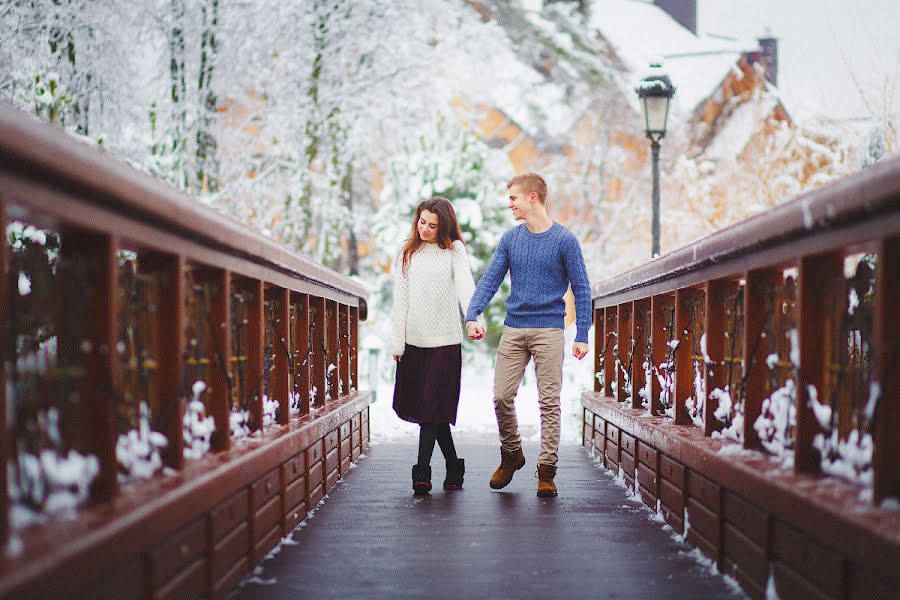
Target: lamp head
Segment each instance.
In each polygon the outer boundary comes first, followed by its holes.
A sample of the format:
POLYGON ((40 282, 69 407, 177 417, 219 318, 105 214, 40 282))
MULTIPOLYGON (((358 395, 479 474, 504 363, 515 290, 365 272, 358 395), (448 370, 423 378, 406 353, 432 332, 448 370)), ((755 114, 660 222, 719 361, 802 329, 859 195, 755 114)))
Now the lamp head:
POLYGON ((651 73, 640 81, 635 90, 641 101, 644 116, 646 136, 656 143, 665 136, 670 102, 676 90, 668 76, 661 70, 661 61, 653 61, 651 65, 651 73))

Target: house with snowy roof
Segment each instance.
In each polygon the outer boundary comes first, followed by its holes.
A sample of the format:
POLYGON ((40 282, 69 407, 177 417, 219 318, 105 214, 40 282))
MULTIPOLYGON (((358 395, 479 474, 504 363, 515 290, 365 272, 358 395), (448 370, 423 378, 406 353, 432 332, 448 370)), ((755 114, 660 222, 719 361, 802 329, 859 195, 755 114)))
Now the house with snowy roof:
POLYGON ((535 0, 492 4, 468 1, 486 23, 495 23, 509 38, 516 57, 484 57, 488 61, 503 61, 495 67, 498 77, 513 89, 491 99, 458 99, 466 120, 486 143, 505 150, 515 171, 538 170, 551 176, 554 186, 554 217, 572 227, 586 244, 608 257, 596 262, 616 272, 646 258, 649 247, 649 146, 643 131, 641 110, 634 90, 651 61, 660 59, 677 90, 670 110, 669 133, 663 144, 663 249, 667 251, 831 179, 834 165, 841 160, 838 140, 825 128, 801 132, 777 94, 777 40, 770 35, 754 40, 737 40, 697 33, 695 0, 588 0, 575 4, 535 0), (675 223, 688 213, 706 215, 688 229, 675 223), (609 254, 623 258, 609 261, 609 254))

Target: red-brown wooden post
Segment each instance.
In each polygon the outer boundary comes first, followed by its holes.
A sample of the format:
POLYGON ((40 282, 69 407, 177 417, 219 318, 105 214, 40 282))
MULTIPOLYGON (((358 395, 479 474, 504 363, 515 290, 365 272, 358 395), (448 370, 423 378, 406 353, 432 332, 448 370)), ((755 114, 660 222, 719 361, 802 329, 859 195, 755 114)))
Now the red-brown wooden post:
POLYGON ((139 257, 139 267, 142 271, 156 273, 160 279, 160 304, 158 308, 157 328, 158 350, 157 362, 159 366, 157 374, 160 405, 167 418, 163 424, 162 432, 169 442, 162 452, 163 464, 179 470, 184 464, 184 445, 183 424, 187 391, 183 380, 185 364, 186 338, 186 308, 185 259, 179 255, 143 254, 139 257))
POLYGON ((880 385, 880 396, 876 410, 876 429, 874 433, 873 470, 873 500, 877 505, 886 497, 900 497, 900 406, 900 321, 895 303, 900 296, 900 237, 881 240, 877 250, 877 257, 874 295, 874 328, 873 332, 874 360, 873 380, 880 385))
POLYGON ((674 352, 675 364, 674 420, 676 424, 691 424, 692 420, 687 410, 686 402, 687 398, 695 396, 692 351, 694 344, 694 334, 691 319, 691 304, 697 301, 699 295, 697 291, 692 289, 678 289, 675 295, 675 334, 673 339, 677 341, 678 345, 674 352))
POLYGON ((825 379, 824 353, 826 341, 822 339, 822 328, 829 316, 825 297, 833 279, 843 276, 843 254, 836 252, 828 254, 804 257, 799 260, 797 298, 798 326, 800 342, 799 354, 800 364, 796 371, 797 385, 796 406, 797 418, 795 460, 795 472, 817 474, 821 472, 820 454, 813 446, 813 438, 822 430, 810 405, 809 386, 816 390, 820 402, 824 401, 823 394, 825 379))
POLYGON ((349 365, 350 352, 349 328, 349 306, 342 304, 337 305, 339 313, 339 340, 340 356, 339 373, 340 389, 341 395, 349 394, 350 388, 349 365))
POLYGON ((358 362, 359 330, 359 310, 358 306, 349 306, 350 319, 349 332, 349 364, 350 378, 349 391, 358 389, 358 362))
POLYGON ((290 289, 277 287, 270 290, 271 299, 276 302, 274 333, 274 346, 273 351, 275 356, 270 380, 273 388, 269 393, 279 402, 277 413, 277 422, 283 425, 289 423, 291 398, 290 391, 290 365, 292 349, 292 341, 290 337, 290 289))
POLYGON ((339 326, 337 304, 334 300, 326 300, 326 336, 327 358, 328 363, 326 367, 326 372, 328 385, 327 387, 331 399, 337 399, 339 395, 339 361, 338 357, 339 345, 339 326))
POLYGON ((764 336, 766 327, 772 323, 774 306, 770 306, 775 300, 770 298, 776 284, 782 277, 780 270, 761 269, 748 271, 745 276, 744 305, 744 342, 743 371, 744 385, 743 390, 744 448, 761 448, 761 443, 754 425, 760 414, 762 403, 766 396, 768 375, 767 352, 769 345, 764 336))
POLYGON ((265 317, 263 287, 263 282, 258 280, 243 280, 240 285, 242 289, 250 293, 252 297, 247 304, 247 340, 246 383, 245 391, 251 395, 249 402, 248 427, 252 432, 263 428, 263 403, 262 396, 263 389, 265 330, 265 317))
POLYGON ((604 361, 604 385, 603 395, 615 399, 616 393, 615 389, 616 381, 615 350, 617 342, 615 334, 616 332, 616 307, 610 306, 605 308, 605 337, 604 342, 605 346, 604 361))
POLYGON ((96 267, 93 281, 93 293, 89 301, 87 326, 81 333, 83 343, 86 374, 81 391, 87 435, 87 450, 99 460, 99 472, 92 485, 91 492, 93 500, 106 501, 114 497, 118 489, 117 472, 114 394, 121 387, 117 345, 118 331, 117 289, 118 269, 116 256, 118 245, 117 237, 83 232, 68 232, 63 234, 60 254, 70 259, 81 260, 96 267))
POLYGON ((309 299, 309 310, 312 323, 312 338, 311 343, 313 351, 310 360, 310 382, 313 390, 312 395, 314 405, 323 405, 325 400, 326 376, 326 352, 325 341, 326 335, 325 298, 312 295, 309 299))
POLYGON ((627 303, 617 306, 617 319, 616 323, 617 329, 618 350, 617 355, 619 366, 617 370, 616 401, 624 403, 627 397, 627 393, 625 385, 626 381, 626 376, 631 382, 632 376, 629 367, 629 357, 631 353, 632 345, 632 316, 631 312, 632 308, 631 303, 627 303))
MULTIPOLYGON (((8 403, 12 403, 13 399, 6 397, 6 371, 5 364, 16 360, 16 356, 6 356, 7 344, 0 351, 0 463, 1 473, 7 473, 7 466, 9 458, 8 451, 12 444, 6 416, 8 403)), ((9 314, 9 302, 7 296, 9 289, 7 284, 10 278, 10 249, 8 238, 4 235, 0 252, 0 339, 9 340, 12 315, 9 314)), ((0 480, 0 545, 5 545, 9 535, 9 501, 8 478, 4 475, 0 480)), ((3 232, 7 232, 8 220, 4 203, 0 199, 0 226, 3 232)))
POLYGON ((594 308, 594 363, 593 388, 595 393, 602 392, 601 386, 600 375, 603 367, 602 360, 602 354, 604 347, 605 338, 604 331, 605 322, 603 316, 603 309, 594 308))
POLYGON ((215 430, 210 440, 211 448, 215 452, 227 450, 231 447, 231 435, 230 424, 231 402, 230 389, 232 384, 230 355, 231 349, 231 273, 226 270, 201 271, 202 278, 211 284, 213 291, 210 309, 210 323, 212 344, 211 348, 209 382, 207 393, 207 411, 214 418, 215 430))
POLYGON ((646 344, 649 334, 649 324, 648 313, 651 302, 647 299, 633 301, 632 306, 632 331, 631 336, 634 341, 634 350, 632 358, 632 408, 642 409, 642 399, 640 395, 646 384, 646 374, 643 366, 646 359, 646 344))
POLYGON ((672 299, 663 295, 656 295, 651 298, 651 360, 652 364, 651 375, 651 390, 650 411, 652 415, 657 416, 665 414, 661 400, 662 386, 657 375, 657 371, 662 363, 666 362, 668 347, 668 334, 667 330, 670 325, 666 317, 664 309, 672 305, 672 299))
POLYGON ((709 436, 720 428, 719 423, 714 414, 718 407, 718 400, 712 393, 716 387, 723 387, 725 379, 724 357, 725 347, 724 331, 725 327, 725 304, 727 292, 727 282, 723 280, 715 280, 707 282, 704 300, 705 304, 705 312, 706 356, 709 361, 704 367, 704 385, 706 393, 706 398, 704 408, 704 434, 709 436))
POLYGON ((309 413, 310 399, 310 366, 312 357, 309 353, 310 343, 309 329, 310 321, 310 313, 309 296, 305 294, 295 294, 295 303, 294 341, 295 357, 295 383, 294 390, 299 396, 299 415, 305 415, 309 413))

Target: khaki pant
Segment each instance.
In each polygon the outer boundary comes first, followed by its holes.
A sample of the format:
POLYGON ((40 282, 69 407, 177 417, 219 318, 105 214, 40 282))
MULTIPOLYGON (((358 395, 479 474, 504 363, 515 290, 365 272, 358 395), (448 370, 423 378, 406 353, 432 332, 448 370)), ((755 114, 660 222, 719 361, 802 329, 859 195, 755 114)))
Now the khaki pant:
POLYGON ((560 437, 560 395, 565 342, 563 329, 551 328, 516 328, 504 326, 498 350, 494 376, 494 403, 502 450, 515 452, 521 445, 514 401, 528 362, 534 357, 537 381, 541 422, 541 449, 538 462, 542 464, 556 465, 558 458, 557 454, 560 437))

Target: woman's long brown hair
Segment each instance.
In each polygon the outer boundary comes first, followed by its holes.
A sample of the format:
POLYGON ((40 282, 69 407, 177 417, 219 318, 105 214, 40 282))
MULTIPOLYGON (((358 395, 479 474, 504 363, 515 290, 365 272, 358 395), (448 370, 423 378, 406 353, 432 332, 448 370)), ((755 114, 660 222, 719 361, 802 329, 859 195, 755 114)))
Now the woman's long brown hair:
POLYGON ((411 235, 405 242, 401 251, 403 274, 407 273, 412 254, 418 250, 425 243, 418 234, 417 225, 423 211, 428 210, 438 216, 438 230, 436 242, 440 248, 445 249, 452 248, 453 241, 462 240, 462 236, 457 217, 451 203, 448 199, 436 196, 422 202, 417 207, 413 221, 411 235))

